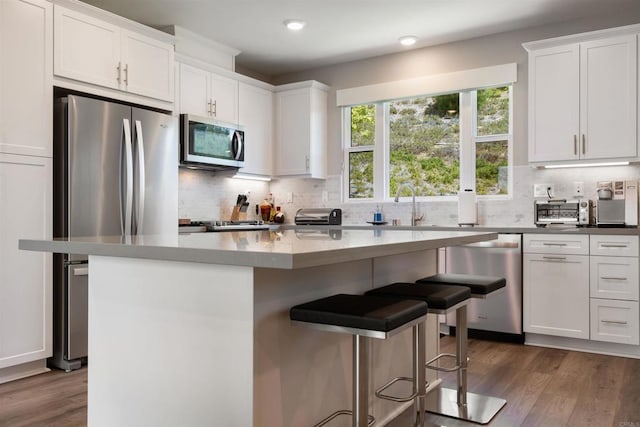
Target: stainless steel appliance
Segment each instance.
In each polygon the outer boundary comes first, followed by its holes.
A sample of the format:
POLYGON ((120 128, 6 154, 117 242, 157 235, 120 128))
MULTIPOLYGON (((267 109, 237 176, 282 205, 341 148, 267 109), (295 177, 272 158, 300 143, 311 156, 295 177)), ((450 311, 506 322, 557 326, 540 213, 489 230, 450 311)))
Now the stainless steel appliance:
POLYGON ((544 201, 538 200, 534 202, 534 211, 535 225, 542 226, 558 224, 585 226, 591 224, 592 201, 583 199, 581 200, 554 200, 544 201))
POLYGON ((298 209, 295 215, 294 221, 296 225, 341 225, 341 209, 325 208, 310 208, 306 209, 298 209))
MULTIPOLYGON (((178 215, 178 121, 172 116, 125 105, 72 95, 56 99, 54 113, 54 237, 73 237, 103 235, 123 235, 177 233, 178 215)), ((54 353, 50 364, 67 371, 78 368, 87 355, 87 298, 88 268, 87 257, 70 254, 54 255, 54 353)))
MULTIPOLYGON (((522 322, 522 234, 500 234, 496 240, 446 248, 445 271, 449 273, 473 274, 506 277, 506 287, 485 299, 471 299, 468 308, 468 317, 469 337, 483 337, 508 341, 524 342, 522 322)), ((455 314, 447 316, 447 325, 455 327, 455 314)))
POLYGON ((598 183, 598 190, 599 200, 597 201, 596 218, 596 225, 601 226, 638 226, 638 180, 628 180, 626 181, 607 181, 598 183))
POLYGON ((239 220, 223 221, 215 220, 213 221, 193 221, 188 224, 180 225, 179 230, 180 233, 209 232, 233 231, 250 230, 254 230, 269 229, 269 225, 260 220, 239 220))
POLYGON ((237 169, 243 167, 245 154, 244 132, 240 126, 226 123, 212 119, 185 114, 180 114, 180 164, 192 168, 216 170, 227 169, 237 169))

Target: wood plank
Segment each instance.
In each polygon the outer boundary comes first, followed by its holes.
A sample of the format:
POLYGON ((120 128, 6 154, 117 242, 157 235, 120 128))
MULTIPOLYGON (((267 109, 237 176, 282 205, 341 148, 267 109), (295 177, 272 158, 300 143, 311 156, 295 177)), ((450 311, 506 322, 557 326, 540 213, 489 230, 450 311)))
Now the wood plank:
MULTIPOLYGON (((640 360, 505 343, 477 340, 469 340, 469 390, 507 399, 507 404, 489 425, 493 427, 534 426, 595 426, 640 427, 640 360)), ((52 426, 86 426, 86 395, 87 373, 86 368, 68 373, 56 371, 0 385, 0 427, 43 425, 52 426)), ((429 414, 427 418, 431 425, 446 425, 452 427, 468 427, 477 425, 453 419, 429 414)), ((405 427, 411 424, 413 410, 408 409, 388 427, 405 427)), ((441 350, 455 353, 455 341, 453 337, 442 337, 441 350)), ((455 374, 444 374, 443 381, 446 387, 455 387, 455 374)))

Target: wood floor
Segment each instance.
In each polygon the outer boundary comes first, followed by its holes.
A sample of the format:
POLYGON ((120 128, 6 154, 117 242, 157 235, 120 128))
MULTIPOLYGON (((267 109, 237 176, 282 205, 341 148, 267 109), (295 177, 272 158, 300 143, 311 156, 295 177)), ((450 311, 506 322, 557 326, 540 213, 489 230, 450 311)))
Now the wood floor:
MULTIPOLYGON (((640 427, 640 360, 477 340, 469 340, 469 391, 506 398, 507 404, 489 426, 554 426, 640 427)), ((86 426, 86 393, 87 379, 86 368, 69 373, 56 371, 0 385, 0 427, 38 426, 86 426)), ((428 415, 430 425, 455 426, 478 426, 448 418, 428 415)), ((412 410, 408 411, 392 423, 392 427, 409 427, 412 410)), ((452 351, 456 348, 452 337, 444 337, 441 341, 443 351, 452 351)), ((455 374, 444 374, 443 378, 445 386, 454 387, 455 374)))

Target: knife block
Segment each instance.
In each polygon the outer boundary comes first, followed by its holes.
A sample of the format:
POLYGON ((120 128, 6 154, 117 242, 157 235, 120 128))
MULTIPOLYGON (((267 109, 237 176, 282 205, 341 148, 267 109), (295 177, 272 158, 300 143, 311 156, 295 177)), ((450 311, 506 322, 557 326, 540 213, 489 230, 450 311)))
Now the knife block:
MULTIPOLYGON (((232 221, 236 221, 240 220, 240 213, 241 215, 240 206, 235 205, 237 206, 234 206, 232 211, 230 220, 232 221)), ((246 213, 242 213, 245 215, 242 215, 246 217, 246 213)))

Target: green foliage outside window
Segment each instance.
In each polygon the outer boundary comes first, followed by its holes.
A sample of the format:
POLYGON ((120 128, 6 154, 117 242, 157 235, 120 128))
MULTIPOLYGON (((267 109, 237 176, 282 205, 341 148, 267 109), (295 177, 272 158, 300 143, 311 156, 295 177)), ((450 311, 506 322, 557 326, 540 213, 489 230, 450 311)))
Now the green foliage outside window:
MULTIPOLYGON (((456 195, 460 188, 460 116, 459 93, 431 96, 425 96, 388 102, 389 150, 389 171, 388 196, 394 197, 399 184, 407 182, 414 186, 417 196, 456 195)), ((508 184, 508 140, 491 140, 490 135, 509 135, 509 113, 510 91, 508 87, 477 90, 477 136, 488 138, 476 143, 476 192, 481 195, 494 194, 507 194, 508 184)), ((373 151, 349 153, 349 198, 373 198, 373 151)), ((375 142, 375 104, 351 107, 351 147, 373 146, 375 142)), ((409 197, 410 191, 406 188, 401 195, 409 197)))
POLYGON ((373 145, 375 141, 375 105, 369 104, 371 105, 365 105, 355 106, 351 108, 351 146, 353 147, 373 145))

